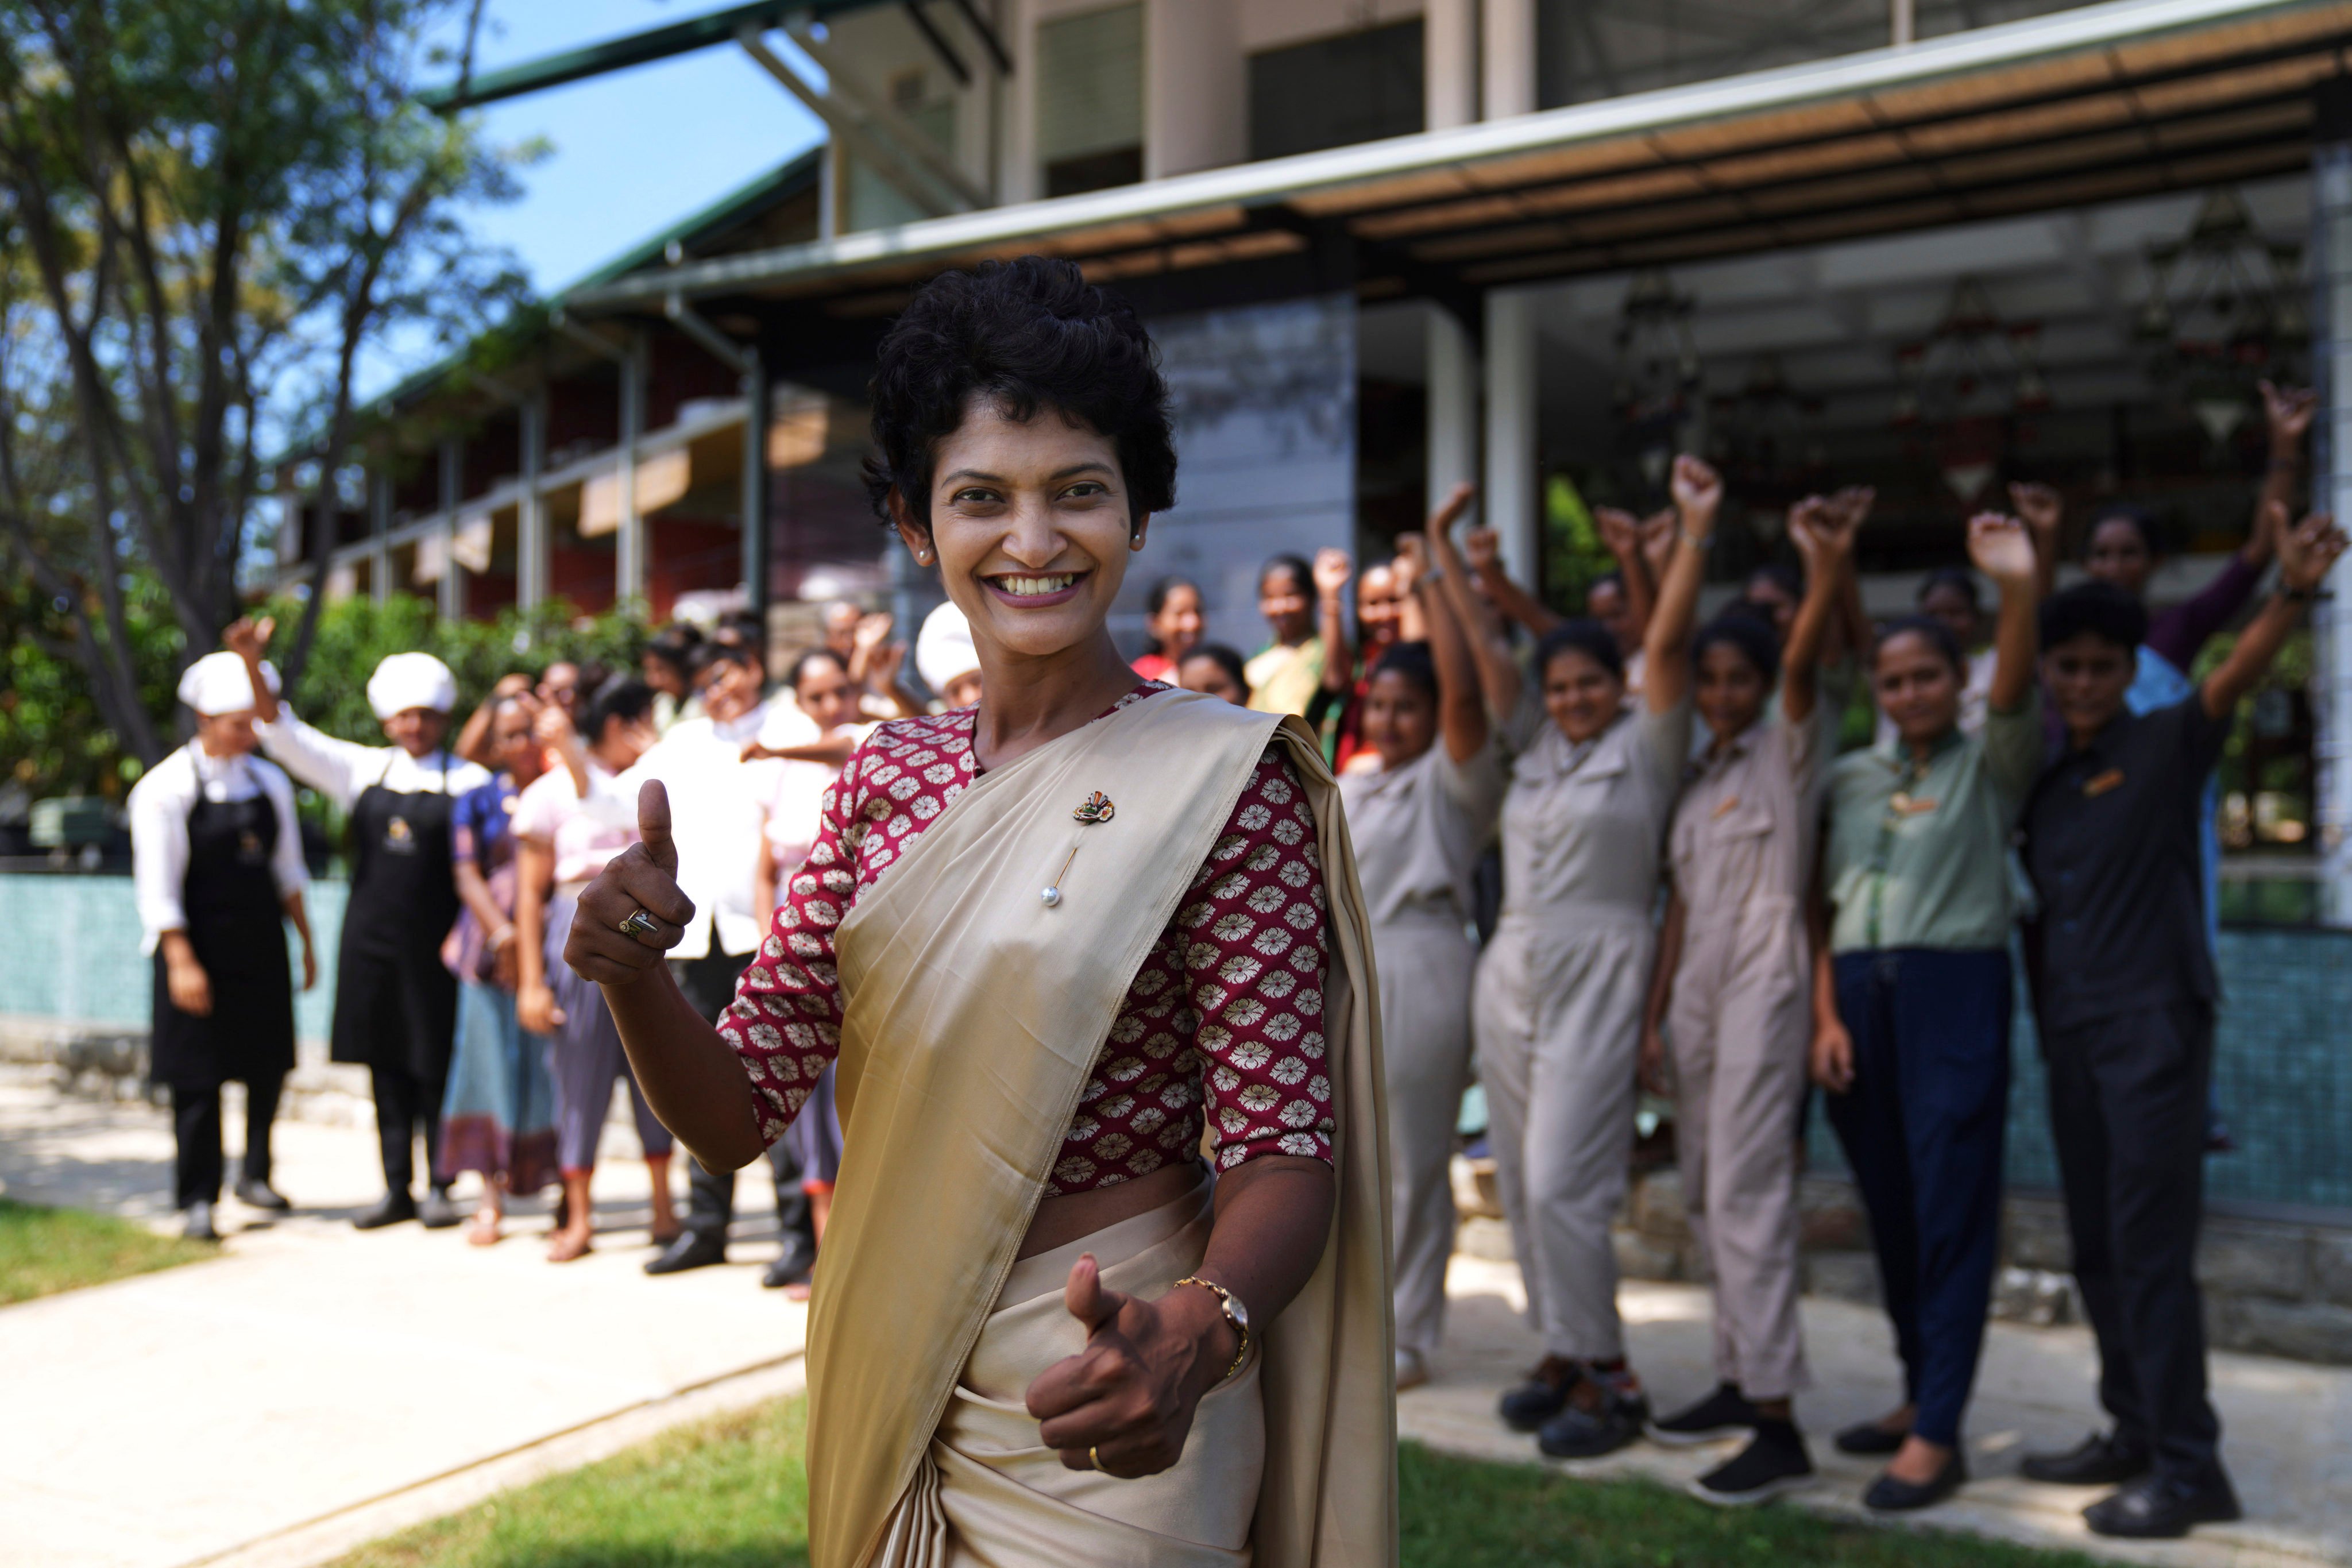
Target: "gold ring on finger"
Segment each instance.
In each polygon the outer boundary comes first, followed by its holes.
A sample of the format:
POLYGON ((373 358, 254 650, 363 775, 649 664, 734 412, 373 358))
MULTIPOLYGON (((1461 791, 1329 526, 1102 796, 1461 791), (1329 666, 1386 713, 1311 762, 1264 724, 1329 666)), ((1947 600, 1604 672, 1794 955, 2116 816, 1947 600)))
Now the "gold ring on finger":
POLYGON ((634 938, 655 934, 656 929, 654 919, 647 910, 640 908, 617 923, 617 929, 624 934, 634 938))
POLYGON ((1108 1474, 1099 1458, 1098 1447, 1090 1446, 1087 1452, 1090 1466, 1095 1471, 1108 1474))

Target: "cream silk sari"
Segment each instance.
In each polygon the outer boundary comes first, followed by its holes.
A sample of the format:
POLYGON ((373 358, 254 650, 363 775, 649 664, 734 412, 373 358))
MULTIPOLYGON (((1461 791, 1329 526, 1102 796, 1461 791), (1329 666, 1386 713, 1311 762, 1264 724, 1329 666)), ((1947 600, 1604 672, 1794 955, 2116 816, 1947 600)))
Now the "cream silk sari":
MULTIPOLYGON (((1096 1568, 1129 1563, 1256 1563, 1262 1568, 1384 1568, 1397 1558, 1386 1135, 1368 927, 1335 783, 1304 723, 1173 690, 1155 694, 982 775, 855 906, 836 935, 845 1016, 837 1083, 845 1146, 809 1326, 812 1557, 818 1568, 948 1568, 986 1559, 961 1546, 950 1520, 987 1518, 994 1556, 1019 1540, 1021 1559, 1096 1568), (1014 1259, 1120 1001, 1272 743, 1285 746, 1314 807, 1328 908, 1330 955, 1325 1024, 1338 1128, 1335 1217, 1318 1268, 1236 1378, 1207 1396, 1178 1469, 1137 1481, 958 1457, 968 1438, 1010 1441, 1025 1417, 1006 1357, 1071 1352, 1078 1335, 1043 1274, 1069 1258, 1014 1259), (1174 1523, 1197 1511, 1199 1526, 1160 1533, 1087 1510, 1088 1487, 1151 1488, 1141 1515, 1174 1523), (1220 1448, 1220 1434, 1245 1445, 1261 1400, 1264 1447, 1252 1518, 1210 1489, 1253 1468, 1220 1448), (1097 790, 1116 803, 1113 821, 1082 825, 1071 813, 1097 790), (1250 1519, 1238 1552, 1207 1546, 1235 1517, 1250 1519), (1068 858, 1057 908, 1038 897, 1068 858)), ((1198 1194, 1088 1237, 1113 1287, 1155 1294, 1197 1260, 1208 1223, 1198 1194)))

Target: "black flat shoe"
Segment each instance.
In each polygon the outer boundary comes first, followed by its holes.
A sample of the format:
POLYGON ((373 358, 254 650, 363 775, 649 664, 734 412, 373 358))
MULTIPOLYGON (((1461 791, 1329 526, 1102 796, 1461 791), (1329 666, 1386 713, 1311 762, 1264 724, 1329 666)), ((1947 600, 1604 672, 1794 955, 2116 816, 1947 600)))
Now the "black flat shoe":
POLYGON ((200 1200, 188 1205, 184 1212, 184 1237, 192 1240, 215 1242, 221 1239, 214 1222, 212 1202, 200 1200))
POLYGON ((1876 1422, 1864 1422, 1843 1429, 1834 1436, 1833 1444, 1838 1450, 1850 1455, 1877 1457, 1890 1456, 1900 1449, 1908 1434, 1889 1430, 1876 1422))
POLYGON ((1570 1394, 1582 1374, 1579 1364, 1568 1358, 1549 1355, 1533 1369, 1523 1383, 1502 1394, 1497 1410, 1507 1426, 1518 1432, 1536 1432, 1565 1408, 1570 1394))
POLYGON ((273 1213, 285 1213, 290 1209, 290 1204, 267 1183, 258 1179, 247 1178, 239 1180, 234 1190, 239 1202, 249 1207, 273 1213))
POLYGON ((1792 1424, 1785 1421, 1759 1422, 1752 1441, 1725 1464, 1690 1482, 1688 1491, 1700 1500, 1721 1507, 1753 1506, 1813 1484, 1817 1479, 1803 1440, 1792 1424))
POLYGON ((658 1256, 644 1265, 644 1273, 654 1276, 667 1275, 726 1262, 726 1249, 723 1238, 688 1230, 677 1237, 658 1256))
POLYGON ((2217 1468, 2213 1474, 2199 1482, 2161 1476, 2150 1476, 2126 1486, 2083 1510, 2090 1531, 2102 1536, 2129 1539, 2170 1539, 2185 1536, 2195 1524, 2233 1521, 2242 1515, 2231 1485, 2217 1468))
POLYGON ((1670 1447, 1696 1446, 1752 1431, 1759 1419, 1754 1405, 1744 1396, 1736 1384, 1725 1383, 1704 1399, 1675 1414, 1646 1424, 1647 1435, 1654 1440, 1670 1447))
POLYGON ((1862 1500, 1867 1508, 1879 1512, 1907 1512, 1925 1509, 1948 1499, 1968 1480, 1968 1474, 1963 1453, 1957 1447, 1934 1480, 1922 1484, 1906 1481, 1883 1472, 1865 1491, 1862 1500))
POLYGON ((429 1190, 417 1210, 419 1219, 425 1229, 452 1228, 460 1223, 461 1215, 446 1188, 437 1187, 429 1190))
POLYGON ((409 1193, 403 1191, 388 1194, 374 1205, 362 1211, 353 1217, 352 1224, 356 1229, 367 1231, 417 1218, 417 1204, 409 1193))
POLYGON ((2028 1455, 2020 1465, 2020 1473, 2028 1479, 2049 1484, 2088 1486, 2119 1486, 2149 1473, 2153 1458, 2145 1446, 2126 1441, 2116 1433, 2095 1433, 2073 1448, 2063 1452, 2028 1455))

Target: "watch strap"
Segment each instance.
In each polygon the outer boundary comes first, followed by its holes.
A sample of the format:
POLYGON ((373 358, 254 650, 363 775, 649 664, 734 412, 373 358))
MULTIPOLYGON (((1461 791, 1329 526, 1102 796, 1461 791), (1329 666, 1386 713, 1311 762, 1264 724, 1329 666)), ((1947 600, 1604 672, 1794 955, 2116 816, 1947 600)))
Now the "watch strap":
POLYGON ((1193 1276, 1188 1276, 1175 1281, 1171 1289, 1194 1285, 1213 1292, 1219 1300, 1222 1314, 1237 1333, 1239 1343, 1234 1359, 1219 1379, 1220 1384, 1231 1379, 1241 1368, 1247 1356, 1251 1342, 1251 1331, 1244 1310, 1239 1310, 1238 1300, 1230 1290, 1213 1281, 1193 1276))

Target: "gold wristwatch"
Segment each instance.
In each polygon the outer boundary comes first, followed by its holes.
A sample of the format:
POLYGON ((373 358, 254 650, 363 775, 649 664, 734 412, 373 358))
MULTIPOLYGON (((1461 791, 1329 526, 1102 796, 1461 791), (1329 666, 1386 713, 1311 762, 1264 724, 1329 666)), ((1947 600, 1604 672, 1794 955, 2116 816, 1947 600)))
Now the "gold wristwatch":
POLYGON ((1211 1291, 1219 1299, 1224 1319, 1236 1331, 1239 1337, 1239 1346, 1234 1359, 1219 1380, 1220 1384, 1228 1380, 1239 1371, 1246 1358, 1251 1342, 1251 1330, 1247 1308, 1232 1291, 1213 1281, 1194 1276, 1188 1276, 1174 1282, 1171 1289, 1185 1286, 1197 1286, 1211 1291))

